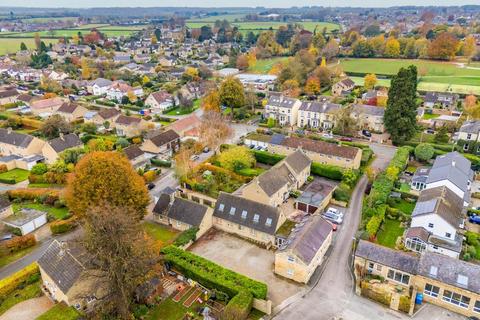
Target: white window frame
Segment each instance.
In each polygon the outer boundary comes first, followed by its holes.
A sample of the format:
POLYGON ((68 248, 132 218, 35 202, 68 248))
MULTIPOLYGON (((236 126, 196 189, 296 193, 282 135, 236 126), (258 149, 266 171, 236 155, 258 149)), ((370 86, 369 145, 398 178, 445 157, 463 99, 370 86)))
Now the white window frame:
POLYGON ((471 298, 467 296, 464 296, 458 293, 448 290, 444 290, 443 294, 442 299, 443 300, 451 304, 456 305, 463 308, 468 308, 471 300, 471 298), (463 302, 463 298, 467 298, 468 299, 468 303, 463 302), (454 296, 457 295, 455 299, 454 296), (447 294, 451 293, 450 294, 450 295, 447 294))
POLYGON ((424 291, 424 295, 425 294, 432 297, 436 298, 439 296, 440 288, 437 286, 433 285, 429 283, 426 283, 424 291), (427 286, 430 286, 429 290, 428 288, 427 290, 427 286))

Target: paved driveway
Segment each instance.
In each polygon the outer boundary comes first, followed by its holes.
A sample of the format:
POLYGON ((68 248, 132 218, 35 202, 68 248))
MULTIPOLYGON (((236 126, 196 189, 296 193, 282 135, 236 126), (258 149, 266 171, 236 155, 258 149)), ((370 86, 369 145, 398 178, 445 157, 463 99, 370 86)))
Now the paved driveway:
POLYGON ((0 316, 0 320, 33 320, 53 307, 54 303, 49 299, 45 296, 42 297, 30 299, 17 304, 8 310, 2 315, 0 316))
POLYGON ((263 249, 253 244, 223 232, 218 231, 212 230, 196 242, 189 250, 203 257, 230 269, 245 275, 259 281, 265 282, 268 286, 268 298, 272 300, 273 306, 277 305, 289 297, 301 291, 304 286, 292 282, 278 277, 273 273, 274 265, 274 252, 263 249))

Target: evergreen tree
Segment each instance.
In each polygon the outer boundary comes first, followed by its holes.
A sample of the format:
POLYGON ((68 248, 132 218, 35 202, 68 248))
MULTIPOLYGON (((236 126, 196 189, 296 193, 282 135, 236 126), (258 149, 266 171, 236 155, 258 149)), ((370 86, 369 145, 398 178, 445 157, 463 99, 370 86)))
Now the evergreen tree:
POLYGON ((27 47, 25 43, 23 42, 21 42, 20 49, 22 51, 28 50, 27 49, 27 47))
POLYGON ((406 68, 401 68, 397 75, 394 76, 391 81, 391 87, 389 91, 387 107, 385 111, 384 120, 386 130, 390 133, 393 143, 396 144, 410 140, 416 132, 416 123, 417 107, 416 102, 417 80, 417 68, 413 65, 406 68))

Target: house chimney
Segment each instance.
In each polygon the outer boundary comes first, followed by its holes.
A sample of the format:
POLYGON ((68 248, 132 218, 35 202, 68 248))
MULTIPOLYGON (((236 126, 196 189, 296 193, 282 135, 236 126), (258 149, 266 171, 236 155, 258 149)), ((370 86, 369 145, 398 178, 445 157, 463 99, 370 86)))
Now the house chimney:
POLYGON ((64 141, 64 135, 61 131, 59 134, 59 138, 63 141, 64 141))
POLYGON ((12 130, 11 126, 10 128, 9 126, 7 129, 7 134, 11 134, 12 130))
POLYGON ((455 167, 456 163, 454 159, 452 162, 452 166, 455 167))

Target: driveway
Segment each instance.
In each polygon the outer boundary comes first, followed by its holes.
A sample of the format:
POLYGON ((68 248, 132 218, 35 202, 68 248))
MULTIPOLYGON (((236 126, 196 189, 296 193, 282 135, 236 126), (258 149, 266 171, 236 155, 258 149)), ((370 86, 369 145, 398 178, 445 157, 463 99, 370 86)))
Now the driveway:
POLYGON ((373 169, 374 168, 380 170, 384 170, 388 165, 388 164, 393 157, 395 153, 397 148, 393 146, 376 143, 369 143, 369 146, 373 151, 375 155, 375 158, 371 165, 373 169))
POLYGON ((27 320, 33 320, 53 307, 54 303, 50 299, 43 295, 42 297, 30 299, 19 303, 15 305, 0 316, 0 320, 20 320, 18 319, 27 320))
POLYGON ((264 282, 268 285, 268 297, 272 302, 274 307, 289 297, 299 293, 305 286, 300 285, 276 276, 273 272, 274 266, 274 252, 263 249, 249 242, 223 232, 212 229, 194 244, 194 245, 188 249, 194 253, 253 279, 264 282))

